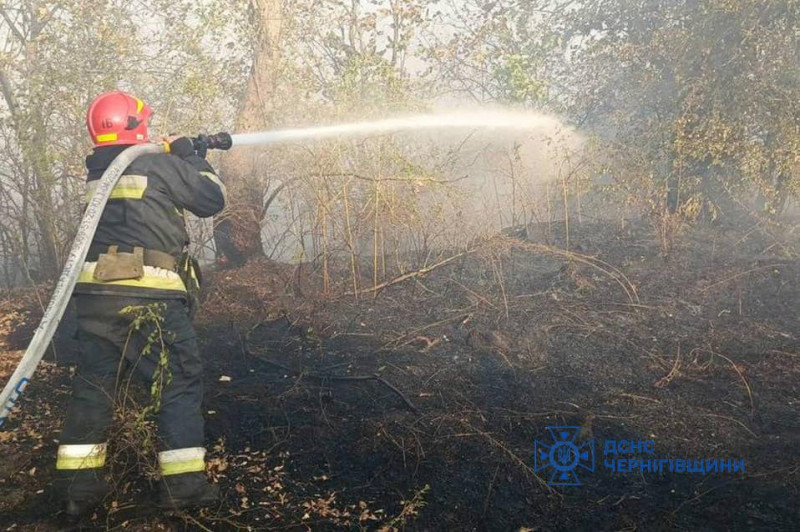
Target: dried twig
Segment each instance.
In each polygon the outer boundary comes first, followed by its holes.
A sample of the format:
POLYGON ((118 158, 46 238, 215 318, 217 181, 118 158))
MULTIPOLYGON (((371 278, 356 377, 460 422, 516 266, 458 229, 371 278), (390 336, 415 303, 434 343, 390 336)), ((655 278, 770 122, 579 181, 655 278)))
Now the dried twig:
POLYGON ((532 468, 514 452, 510 449, 502 442, 493 437, 490 433, 480 430, 476 428, 466 421, 460 421, 463 425, 472 431, 475 435, 479 435, 483 437, 493 445, 502 451, 529 476, 530 476, 536 479, 542 487, 546 488, 548 491, 553 492, 553 488, 549 486, 547 482, 536 474, 532 468))
POLYGON ((707 416, 734 422, 740 426, 752 436, 757 439, 760 437, 755 433, 748 427, 742 422, 734 418, 720 415, 716 414, 708 413, 707 416))
POLYGON ((726 278, 700 290, 701 293, 704 293, 718 286, 726 283, 748 274, 767 269, 777 268, 780 267, 785 266, 785 264, 772 264, 768 265, 754 268, 748 270, 726 278))
POLYGON ((268 359, 255 353, 245 344, 244 347, 246 353, 256 359, 264 363, 282 370, 288 375, 298 379, 304 378, 324 382, 328 381, 347 382, 354 382, 375 381, 387 387, 401 399, 409 410, 416 415, 420 415, 419 409, 409 400, 405 394, 380 375, 376 373, 371 375, 360 375, 350 376, 326 375, 310 372, 299 372, 281 364, 268 359))
POLYGON ((487 490, 487 494, 484 501, 483 511, 482 516, 485 516, 491 499, 491 496, 498 473, 500 469, 500 464, 498 464, 496 468, 493 476, 489 483, 489 485, 487 490))
POLYGON ((674 362, 673 366, 668 375, 665 376, 655 383, 655 387, 659 388, 663 388, 667 386, 672 380, 680 374, 680 369, 682 361, 680 350, 679 346, 676 358, 674 362))
POLYGON ((433 265, 402 275, 396 278, 377 285, 371 288, 356 291, 348 292, 344 295, 361 295, 379 292, 384 289, 411 279, 427 275, 433 271, 450 263, 458 259, 476 252, 478 248, 474 248, 457 254, 441 261, 433 265))
POLYGON ((709 353, 713 356, 717 356, 725 360, 730 363, 733 368, 739 376, 744 385, 746 391, 748 395, 751 406, 751 414, 755 414, 755 408, 754 399, 751 388, 749 384, 741 371, 735 363, 729 358, 710 349, 695 348, 694 352, 698 352, 705 351, 709 353))
POLYGON ((557 248, 550 246, 525 242, 513 241, 511 245, 517 247, 549 254, 582 263, 592 267, 600 271, 615 281, 621 287, 632 304, 640 304, 640 300, 635 286, 627 277, 624 273, 614 266, 595 257, 557 248))
POLYGON ((379 348, 377 352, 380 352, 392 349, 399 349, 418 340, 421 333, 429 329, 456 321, 460 321, 469 318, 469 314, 461 314, 438 321, 413 330, 405 334, 394 340, 388 342, 379 348))

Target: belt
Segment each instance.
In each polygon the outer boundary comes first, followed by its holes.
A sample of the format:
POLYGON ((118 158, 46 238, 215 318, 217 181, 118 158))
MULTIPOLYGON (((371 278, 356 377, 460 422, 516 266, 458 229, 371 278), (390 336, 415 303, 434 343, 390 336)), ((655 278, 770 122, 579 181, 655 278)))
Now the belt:
MULTIPOLYGON (((177 269, 177 260, 170 254, 156 250, 143 248, 143 265, 164 269, 175 272, 177 269)), ((97 261, 98 257, 101 253, 106 253, 112 248, 116 248, 116 251, 126 253, 133 253, 135 246, 129 246, 120 245, 110 246, 99 246, 92 245, 87 255, 87 261, 93 262, 97 261)))

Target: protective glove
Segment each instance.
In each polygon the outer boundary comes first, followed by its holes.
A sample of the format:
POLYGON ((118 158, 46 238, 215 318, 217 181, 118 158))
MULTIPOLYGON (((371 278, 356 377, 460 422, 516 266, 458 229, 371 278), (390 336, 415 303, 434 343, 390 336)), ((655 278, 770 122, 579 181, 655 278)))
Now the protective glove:
POLYGON ((183 159, 195 154, 195 149, 192 140, 187 137, 178 137, 170 136, 165 139, 165 141, 168 145, 169 153, 183 159))
POLYGON ((209 146, 209 137, 203 134, 199 134, 196 138, 192 139, 194 149, 197 155, 205 160, 209 146))

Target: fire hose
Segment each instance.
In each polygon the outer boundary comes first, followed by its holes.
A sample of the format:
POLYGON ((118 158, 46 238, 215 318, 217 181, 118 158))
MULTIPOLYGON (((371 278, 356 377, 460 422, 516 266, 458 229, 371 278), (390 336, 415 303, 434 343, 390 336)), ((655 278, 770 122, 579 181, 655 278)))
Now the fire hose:
MULTIPOLYGON (((61 273, 49 303, 29 345, 12 376, 0 394, 0 428, 2 427, 31 379, 35 370, 43 357, 62 318, 81 270, 102 214, 113 189, 127 167, 138 157, 147 154, 166 153, 166 144, 147 143, 129 147, 116 157, 100 178, 96 191, 87 206, 61 273)), ((229 134, 222 133, 208 136, 202 135, 192 139, 196 150, 213 149, 230 149, 233 143, 229 134)))
MULTIPOLYGON (((195 150, 202 156, 208 148, 226 150, 234 146, 262 145, 313 139, 340 138, 356 135, 389 133, 399 131, 415 131, 449 128, 470 128, 519 130, 524 131, 540 129, 549 131, 559 124, 555 119, 542 115, 495 111, 491 112, 435 114, 414 116, 330 126, 260 132, 231 135, 224 133, 207 136, 201 135, 193 139, 195 150)), ((49 304, 30 344, 13 375, 0 394, 0 429, 4 423, 32 376, 53 336, 67 305, 109 195, 127 166, 140 155, 151 153, 165 153, 164 144, 141 144, 127 149, 118 156, 104 173, 99 182, 97 190, 87 207, 64 267, 49 304)))

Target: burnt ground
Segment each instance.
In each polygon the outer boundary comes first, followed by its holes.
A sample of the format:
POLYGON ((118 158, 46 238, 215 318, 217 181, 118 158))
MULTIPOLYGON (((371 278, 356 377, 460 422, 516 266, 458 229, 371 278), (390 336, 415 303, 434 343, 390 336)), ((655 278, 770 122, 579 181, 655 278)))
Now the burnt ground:
MULTIPOLYGON (((163 516, 150 508, 149 482, 137 475, 153 457, 137 457, 129 441, 118 442, 115 463, 118 491, 81 527, 144 530, 302 529, 539 530, 800 530, 800 297, 800 266, 794 229, 750 224, 746 228, 702 227, 686 231, 668 257, 661 253, 653 232, 641 225, 584 224, 571 230, 571 254, 538 243, 511 237, 496 238, 471 254, 374 294, 324 296, 318 271, 263 262, 211 274, 205 304, 197 323, 205 362, 209 473, 225 495, 218 508, 163 516), (614 473, 603 466, 605 440, 654 440, 656 458, 745 459, 744 473, 614 473), (550 441, 547 426, 581 426, 580 441, 596 441, 596 471, 578 471, 582 486, 549 488, 550 471, 534 472, 534 441, 550 441)), ((58 530, 59 522, 47 486, 53 474, 59 424, 69 392, 70 369, 49 362, 40 369, 6 431, 0 434, 0 523, 8 530, 58 530)), ((8 377, 36 322, 38 304, 31 290, 10 295, 2 303, 0 323, 3 383, 8 377)), ((66 333, 59 344, 59 361, 67 361, 72 347, 66 333)), ((340 295, 353 286, 345 274, 330 289, 340 295)))

